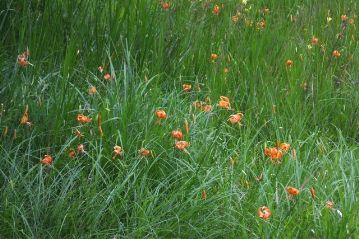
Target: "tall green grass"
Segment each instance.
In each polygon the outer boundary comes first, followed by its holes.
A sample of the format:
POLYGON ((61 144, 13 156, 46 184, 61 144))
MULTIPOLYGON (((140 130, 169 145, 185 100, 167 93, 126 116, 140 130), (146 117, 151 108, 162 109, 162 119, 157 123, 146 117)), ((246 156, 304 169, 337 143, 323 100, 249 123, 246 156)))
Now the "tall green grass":
POLYGON ((358 145, 359 111, 357 2, 353 1, 248 1, 247 6, 241 1, 172 1, 170 10, 164 11, 158 1, 142 0, 104 1, 6 0, 0 2, 0 128, 3 132, 0 145, 0 238, 302 238, 356 238, 358 223, 357 212, 359 207, 357 186, 359 182, 358 145), (296 154, 285 154, 281 164, 274 164, 263 154, 264 146, 275 146, 277 141, 290 143, 296 154), (177 129, 184 131, 184 120, 189 121, 190 133, 184 135, 184 140, 190 141, 189 154, 175 149, 171 131, 177 129), (16 62, 17 56, 29 47, 32 65, 22 69, 16 62), (230 114, 244 112, 243 126, 229 124, 227 120, 230 114), (208 114, 193 107, 192 101, 206 101, 214 108, 208 114), (266 221, 258 217, 257 208, 267 205, 272 211, 272 217, 266 221), (232 110, 220 109, 217 105, 220 96, 229 96, 232 110), (84 143, 85 153, 70 159, 67 152, 84 143), (167 112, 168 118, 157 125, 154 112, 161 108, 167 112), (51 168, 38 163, 45 154, 51 154, 55 160, 51 168), (93 118, 91 123, 79 125, 75 118, 78 112, 93 118), (294 186, 302 191, 296 198, 288 197, 286 186, 294 186), (21 125, 20 120, 27 105, 31 126, 21 125), (124 154, 113 161, 113 148, 116 144, 124 148, 124 154), (138 150, 143 147, 153 150, 153 157, 139 157, 138 150), (114 79, 107 82, 97 69, 100 64, 114 79), (102 118, 103 138, 98 133, 96 119, 99 113, 102 118), (344 14, 357 22, 343 24, 340 17, 344 14), (181 88, 184 83, 192 84, 192 91, 186 94, 181 88), (218 17, 211 13, 215 4, 222 6, 218 17), (319 44, 309 48, 313 35, 319 38, 319 44), (89 86, 97 86, 96 95, 88 95, 89 86), (264 18, 267 26, 260 30, 256 24, 264 18), (339 60, 332 57, 333 49, 342 52, 339 60), (239 22, 234 24, 231 17, 239 11, 239 22), (334 201, 334 209, 325 208, 326 201, 334 201), (74 136, 75 128, 84 133, 82 138, 74 136), (210 60, 211 53, 219 54, 216 63, 210 60), (285 65, 289 58, 295 62, 291 68, 285 65), (317 194, 313 201, 310 192, 312 186, 317 194), (269 14, 260 13, 265 6, 271 10, 269 14), (201 197, 204 191, 207 195, 206 201, 201 197))

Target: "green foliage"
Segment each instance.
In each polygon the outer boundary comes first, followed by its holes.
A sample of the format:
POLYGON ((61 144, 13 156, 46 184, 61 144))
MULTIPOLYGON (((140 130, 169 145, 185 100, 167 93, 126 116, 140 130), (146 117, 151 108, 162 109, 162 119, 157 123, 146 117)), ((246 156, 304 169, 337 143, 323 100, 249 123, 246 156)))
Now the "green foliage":
POLYGON ((246 1, 171 1, 170 10, 164 10, 159 1, 145 0, 100 1, 96 0, 6 0, 0 2, 0 127, 2 132, 0 144, 0 238, 286 238, 356 238, 358 223, 357 212, 359 208, 357 186, 359 182, 358 144, 359 104, 357 3, 353 0, 327 1, 246 1), (264 153, 264 147, 275 147, 277 142, 288 142, 292 146, 279 163, 273 163, 264 153), (189 142, 188 153, 176 149, 170 131, 181 129, 185 140, 189 142), (257 209, 262 206, 270 207, 272 215, 267 221, 258 217, 257 209), (29 48, 29 65, 22 67, 17 63, 17 57, 29 48), (213 106, 212 112, 203 112, 192 105, 197 100, 213 106), (228 123, 228 117, 238 112, 243 112, 242 125, 228 123), (221 95, 229 97, 232 107, 227 110, 217 106, 221 95), (55 158, 51 166, 42 165, 40 161, 46 153, 55 158), (286 186, 294 186, 302 192, 296 197, 288 196, 286 186), (166 111, 167 119, 158 122, 154 112, 160 108, 166 111), (91 122, 81 125, 76 119, 78 113, 92 118, 91 122), (142 148, 151 149, 151 157, 142 157, 137 151, 142 148), (124 151, 121 156, 114 157, 113 147, 120 145, 124 151), (19 123, 27 107, 30 124, 19 123), (191 92, 183 92, 182 84, 192 84, 191 92), (101 115, 103 136, 99 134, 98 115, 101 115), (221 8, 218 16, 212 13, 215 3, 221 8), (85 153, 76 153, 79 144, 84 144, 85 153), (97 92, 91 96, 87 90, 95 85, 97 92), (342 53, 338 59, 332 56, 334 49, 342 53), (334 208, 325 207, 327 201, 334 201, 334 208), (310 188, 315 188, 316 198, 312 200, 310 188), (185 132, 184 121, 189 122, 189 133, 185 132), (74 159, 67 156, 72 149, 76 152, 74 159), (313 35, 319 39, 318 44, 311 44, 313 35), (211 53, 219 54, 217 60, 211 60, 211 53), (82 137, 75 136, 76 129, 83 133, 82 137), (342 22, 341 15, 348 15, 346 22, 342 22), (103 79, 106 72, 111 76, 110 80, 103 79), (292 66, 285 64, 290 58, 292 66), (104 72, 97 70, 102 64, 104 72))

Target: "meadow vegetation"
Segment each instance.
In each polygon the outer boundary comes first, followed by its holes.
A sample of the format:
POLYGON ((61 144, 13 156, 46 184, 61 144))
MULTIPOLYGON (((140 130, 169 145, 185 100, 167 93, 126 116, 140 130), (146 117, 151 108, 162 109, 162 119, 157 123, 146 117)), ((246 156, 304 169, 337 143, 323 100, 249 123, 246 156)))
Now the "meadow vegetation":
POLYGON ((359 58, 358 2, 354 0, 270 0, 179 0, 175 1, 137 0, 106 1, 92 0, 3 0, 0 6, 0 238, 357 238, 359 225, 358 213, 359 207, 359 58))

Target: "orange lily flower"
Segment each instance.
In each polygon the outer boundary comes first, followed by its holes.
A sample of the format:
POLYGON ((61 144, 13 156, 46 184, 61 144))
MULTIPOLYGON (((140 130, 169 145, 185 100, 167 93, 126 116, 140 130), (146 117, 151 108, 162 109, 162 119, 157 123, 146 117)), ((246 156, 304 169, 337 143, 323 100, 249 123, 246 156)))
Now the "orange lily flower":
POLYGON ((264 206, 260 207, 258 209, 258 216, 261 218, 265 220, 269 219, 272 214, 270 209, 268 207, 264 206))
POLYGON ((317 45, 319 41, 317 37, 313 36, 311 40, 311 44, 313 45, 317 45))
POLYGON ((217 60, 218 59, 218 55, 214 53, 211 54, 211 59, 213 62, 217 60))
POLYGON ((88 90, 89 95, 93 95, 97 93, 97 90, 95 86, 90 86, 88 90))
POLYGON ((293 61, 289 59, 289 60, 286 61, 286 65, 289 67, 291 67, 292 66, 294 62, 293 61))
POLYGON ((276 148, 267 148, 267 146, 264 150, 264 154, 269 157, 272 157, 270 156, 274 153, 274 149, 276 148))
POLYGON ((220 100, 218 104, 219 107, 222 108, 226 109, 230 109, 230 101, 228 97, 224 96, 220 96, 220 100))
POLYGON ((231 124, 237 124, 241 125, 241 121, 243 116, 243 114, 239 112, 240 113, 235 114, 230 116, 228 120, 231 124))
POLYGON ((162 119, 166 119, 167 117, 167 115, 165 111, 163 110, 157 110, 155 113, 155 114, 157 117, 157 118, 161 120, 162 119))
POLYGON ((344 22, 346 22, 348 19, 347 15, 342 15, 341 17, 341 21, 344 22))
POLYGON ((190 84, 183 84, 183 90, 184 92, 188 92, 191 91, 192 85, 190 84))
POLYGON ((21 55, 18 56, 17 61, 20 66, 25 67, 28 65, 28 61, 26 56, 25 58, 25 56, 21 54, 21 55))
POLYGON ((111 80, 112 77, 111 76, 109 73, 107 73, 104 75, 104 79, 107 81, 111 80))
POLYGON ((282 143, 280 146, 280 149, 286 152, 288 152, 290 148, 290 144, 286 143, 282 143))
POLYGON ((288 186, 286 189, 288 194, 292 196, 296 196, 300 193, 299 189, 298 189, 294 187, 288 186))
POLYGON ((258 28, 263 30, 264 28, 265 30, 266 25, 266 21, 263 19, 261 19, 257 24, 257 26, 258 28))
POLYGON ((341 55, 341 54, 338 50, 334 50, 332 54, 332 56, 336 58, 337 60, 341 55))
POLYGON ((85 116, 82 114, 77 114, 77 121, 80 123, 88 123, 92 121, 92 118, 88 117, 89 116, 85 116))
POLYGON ((152 156, 152 152, 150 150, 143 148, 141 148, 138 152, 141 156, 146 157, 152 156))
POLYGON ((179 130, 176 130, 172 131, 172 137, 177 140, 182 140, 183 136, 182 132, 179 130))
POLYGON ((117 145, 114 146, 114 152, 113 150, 114 154, 114 155, 112 159, 114 159, 118 156, 121 156, 123 153, 122 147, 121 147, 117 145))
POLYGON ((192 102, 192 105, 196 108, 200 110, 205 112, 209 112, 212 111, 212 106, 205 103, 206 102, 198 101, 199 100, 192 102))
POLYGON ((212 11, 213 14, 218 16, 220 12, 220 7, 217 5, 215 5, 212 11))
POLYGON ((261 8, 261 12, 264 14, 269 14, 270 13, 270 9, 266 7, 262 9, 261 8))
POLYGON ((184 151, 186 151, 186 149, 189 145, 190 144, 186 141, 178 141, 175 143, 175 147, 179 150, 184 151))
POLYGON ((49 166, 52 164, 53 160, 53 159, 51 155, 44 155, 43 159, 40 161, 41 164, 49 166))
POLYGON ((202 109, 202 111, 207 112, 211 112, 212 110, 212 106, 210 105, 204 105, 202 109))
POLYGON ((276 148, 265 148, 264 152, 266 156, 270 157, 272 161, 275 161, 282 158, 283 154, 282 151, 276 148))
POLYGON ((18 55, 17 59, 17 63, 22 67, 26 67, 29 64, 28 57, 30 54, 29 50, 27 49, 26 51, 19 55, 18 55))
POLYGON ((239 20, 239 16, 237 15, 235 15, 231 17, 231 19, 233 23, 237 23, 239 20))
POLYGON ((161 3, 163 10, 165 10, 166 11, 170 9, 171 5, 171 4, 167 2, 163 2, 161 3))
POLYGON ((334 202, 332 201, 327 201, 325 207, 331 209, 334 207, 334 202))
POLYGON ((68 152, 68 157, 72 159, 73 158, 75 157, 76 153, 77 152, 73 149, 70 149, 69 154, 68 152))
POLYGON ((220 100, 227 101, 225 102, 230 102, 229 98, 225 96, 220 96, 220 100))

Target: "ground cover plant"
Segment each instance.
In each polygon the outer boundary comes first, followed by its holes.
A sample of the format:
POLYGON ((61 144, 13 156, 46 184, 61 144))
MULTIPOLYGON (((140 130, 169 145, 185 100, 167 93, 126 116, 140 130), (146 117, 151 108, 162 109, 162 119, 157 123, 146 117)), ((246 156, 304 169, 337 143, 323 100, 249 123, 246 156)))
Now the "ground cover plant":
POLYGON ((358 2, 354 0, 286 1, 242 0, 183 0, 173 1, 139 0, 104 1, 92 0, 5 0, 0 3, 0 238, 357 238, 359 225, 358 212, 359 155, 358 142, 359 117, 358 2))

